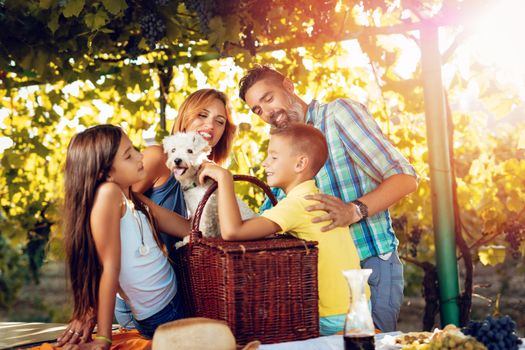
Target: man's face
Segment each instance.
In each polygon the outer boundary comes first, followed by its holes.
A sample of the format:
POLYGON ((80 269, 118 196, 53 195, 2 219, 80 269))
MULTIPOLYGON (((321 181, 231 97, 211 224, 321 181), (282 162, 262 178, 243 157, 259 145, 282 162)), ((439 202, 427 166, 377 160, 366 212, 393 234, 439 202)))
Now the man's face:
POLYGON ((293 93, 293 88, 286 89, 282 83, 278 83, 270 79, 265 79, 257 82, 248 89, 245 96, 246 102, 252 111, 263 119, 267 123, 279 128, 284 127, 291 122, 304 122, 305 112, 301 104, 293 93))

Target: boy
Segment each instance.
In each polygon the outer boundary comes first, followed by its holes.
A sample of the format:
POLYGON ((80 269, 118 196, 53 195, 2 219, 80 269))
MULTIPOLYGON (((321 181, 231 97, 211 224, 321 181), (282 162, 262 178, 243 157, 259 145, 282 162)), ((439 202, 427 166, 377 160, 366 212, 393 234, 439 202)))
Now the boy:
POLYGON ((324 214, 318 211, 308 212, 305 208, 315 201, 304 199, 306 195, 320 193, 313 178, 326 161, 328 153, 326 141, 322 133, 311 125, 294 123, 284 129, 272 129, 268 150, 268 158, 262 163, 266 170, 268 186, 281 188, 287 196, 274 207, 264 212, 261 216, 244 221, 241 218, 235 196, 232 176, 229 171, 218 166, 210 165, 204 167, 199 176, 201 183, 206 176, 218 181, 218 208, 222 238, 226 240, 250 240, 262 238, 271 234, 287 232, 299 238, 318 242, 319 253, 318 270, 320 329, 321 335, 330 335, 343 330, 345 317, 349 306, 349 290, 341 270, 360 268, 358 253, 347 228, 337 228, 327 232, 321 232, 321 227, 327 223, 311 223, 312 218, 324 214))

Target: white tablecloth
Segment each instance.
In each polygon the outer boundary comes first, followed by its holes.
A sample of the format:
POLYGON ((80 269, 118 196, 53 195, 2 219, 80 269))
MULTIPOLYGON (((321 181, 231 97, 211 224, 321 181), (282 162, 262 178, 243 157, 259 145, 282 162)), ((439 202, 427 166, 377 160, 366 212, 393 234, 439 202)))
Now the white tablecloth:
MULTIPOLYGON (((334 335, 332 336, 328 336, 310 339, 309 340, 289 342, 283 343, 262 345, 258 348, 261 350, 344 350, 343 336, 339 335, 334 335)), ((381 340, 386 335, 394 336, 402 333, 400 332, 394 332, 390 333, 386 333, 375 335, 376 346, 376 350, 392 350, 396 347, 388 346, 383 346, 381 340)), ((522 344, 518 350, 525 350, 525 344, 522 344)), ((525 343, 525 337, 521 340, 525 343)))
MULTIPOLYGON (((302 341, 296 341, 283 343, 262 345, 260 346, 259 350, 339 350, 344 349, 343 336, 341 335, 334 335, 330 336, 326 336, 302 341)), ((386 334, 394 336, 402 333, 400 332, 387 333, 379 334, 375 336, 376 350, 390 350, 393 348, 381 346, 381 340, 386 334)))

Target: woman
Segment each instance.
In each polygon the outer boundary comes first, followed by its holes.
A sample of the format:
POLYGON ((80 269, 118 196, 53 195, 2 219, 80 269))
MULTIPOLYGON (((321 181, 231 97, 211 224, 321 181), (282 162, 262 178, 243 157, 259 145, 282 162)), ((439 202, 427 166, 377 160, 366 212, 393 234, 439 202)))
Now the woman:
MULTIPOLYGON (((228 98, 224 93, 214 89, 201 89, 192 93, 182 104, 175 122, 170 133, 195 131, 202 135, 209 143, 212 148, 210 157, 216 164, 222 164, 229 156, 236 127, 233 123, 231 110, 228 98)), ((155 203, 163 207, 173 211, 185 217, 187 216, 182 190, 179 183, 166 165, 167 158, 162 146, 154 145, 145 149, 143 153, 144 157, 143 161, 146 177, 132 186, 133 191, 143 193, 155 203)), ((125 303, 123 299, 118 296, 116 301, 115 314, 118 323, 125 328, 134 328, 134 322, 130 308, 125 303)), ((160 237, 170 252, 176 240, 173 236, 161 232, 160 237)))
MULTIPOLYGON (((181 105, 177 118, 170 133, 195 131, 202 135, 209 143, 212 148, 210 158, 220 166, 229 156, 236 127, 233 123, 231 111, 228 98, 224 93, 214 89, 200 89, 191 94, 181 105)), ((166 166, 166 155, 161 145, 149 146, 144 151, 144 167, 147 175, 145 179, 133 185, 133 191, 144 194, 157 204, 180 214, 186 217, 186 209, 182 192, 180 185, 166 166)), ((169 251, 174 243, 173 238, 168 235, 160 234, 169 251)))

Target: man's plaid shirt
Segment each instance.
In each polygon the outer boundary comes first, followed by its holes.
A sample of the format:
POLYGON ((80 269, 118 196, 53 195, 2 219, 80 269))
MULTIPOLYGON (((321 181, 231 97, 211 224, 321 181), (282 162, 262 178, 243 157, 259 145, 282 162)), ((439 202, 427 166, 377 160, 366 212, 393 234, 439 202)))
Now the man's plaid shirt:
MULTIPOLYGON (((417 177, 414 169, 409 163, 384 135, 378 125, 365 106, 349 99, 338 99, 330 103, 322 104, 315 100, 309 104, 306 118, 306 122, 321 130, 325 136, 328 144, 329 155, 326 164, 315 177, 316 183, 322 193, 332 195, 340 198, 347 203, 362 196, 367 193, 372 191, 383 181, 394 174, 406 174, 417 177)), ((358 251, 361 260, 391 252, 396 249, 398 242, 393 229, 388 209, 350 226, 350 230, 358 251)), ((273 189, 274 193, 279 198, 284 197, 284 193, 278 189, 273 189)), ((267 200, 261 208, 261 212, 269 207, 270 204, 267 200)))

